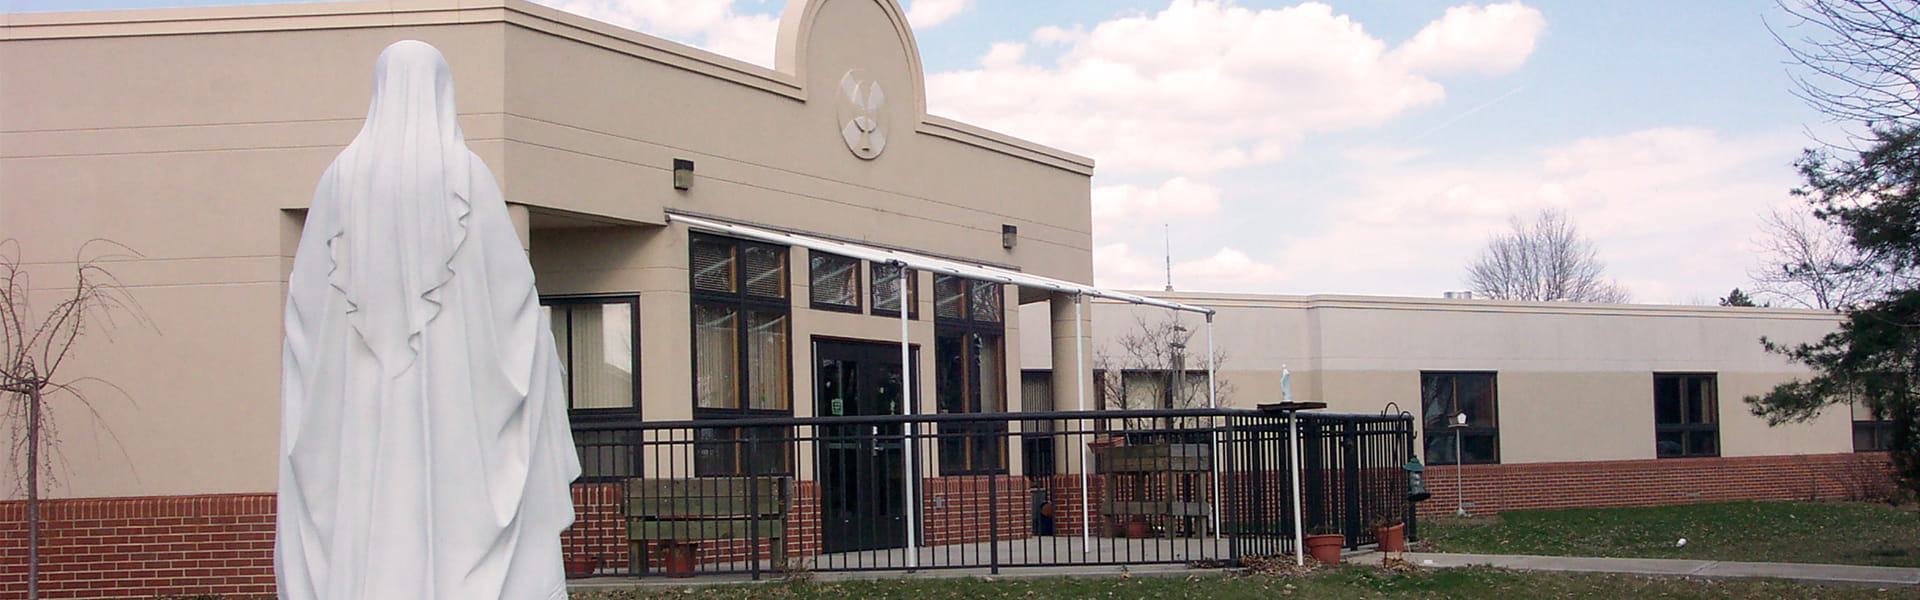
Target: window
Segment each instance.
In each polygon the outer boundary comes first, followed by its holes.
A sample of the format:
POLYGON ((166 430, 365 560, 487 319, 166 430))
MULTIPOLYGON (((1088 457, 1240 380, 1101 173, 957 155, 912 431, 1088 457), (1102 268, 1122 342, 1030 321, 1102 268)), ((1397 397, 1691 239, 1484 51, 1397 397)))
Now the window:
POLYGON ((1123 408, 1133 410, 1175 408, 1205 408, 1207 401, 1207 370, 1172 370, 1162 369, 1140 370, 1129 369, 1122 372, 1121 387, 1123 394, 1123 408))
MULTIPOLYGON (((693 332, 694 383, 694 415, 696 419, 720 419, 759 416, 790 416, 791 398, 787 248, 695 233, 689 241, 693 332)), ((780 428, 709 428, 700 430, 695 469, 701 475, 786 472, 787 466, 786 432, 780 428)))
POLYGON ((912 269, 886 263, 874 262, 871 266, 871 300, 872 314, 882 316, 899 317, 899 278, 904 270, 907 286, 907 296, 908 318, 919 319, 918 308, 918 272, 912 269))
POLYGON ((1706 457, 1719 456, 1717 418, 1717 377, 1713 374, 1654 374, 1654 383, 1657 456, 1662 458, 1683 457, 1706 457))
POLYGON ((1853 425, 1853 443, 1855 452, 1867 452, 1886 451, 1891 448, 1892 422, 1876 417, 1868 407, 1857 402, 1852 405, 1853 425))
POLYGON ((936 318, 953 323, 1001 327, 1001 284, 989 281, 975 280, 950 275, 936 274, 934 280, 936 300, 936 318))
POLYGON ((816 309, 856 312, 860 311, 860 260, 816 251, 810 253, 810 295, 812 307, 816 309))
POLYGON ((578 410, 632 409, 637 406, 635 379, 636 366, 635 353, 637 302, 633 296, 615 298, 555 298, 543 299, 542 311, 547 313, 559 358, 565 370, 563 384, 570 408, 578 410))
MULTIPOLYGON (((564 369, 562 384, 574 421, 589 420, 595 417, 631 416, 639 406, 636 382, 637 356, 634 351, 637 337, 637 299, 631 296, 599 298, 542 298, 542 310, 548 318, 559 359, 564 369)), ((612 480, 639 475, 634 470, 635 447, 628 431, 576 431, 573 435, 585 480, 612 480)))
MULTIPOLYGON (((935 275, 936 308, 936 393, 939 413, 1005 412, 1004 325, 1000 322, 1002 285, 996 283, 943 275, 935 275)), ((1006 427, 1004 423, 944 423, 939 427, 941 471, 946 475, 1000 473, 1006 470, 1006 427)))
MULTIPOLYGON (((1025 422, 1021 437, 1023 445, 1023 473, 1030 478, 1055 474, 1057 470, 1054 449, 1056 439, 1054 434, 1056 422, 1049 420, 1025 422)), ((1021 399, 1023 411, 1039 412, 1059 410, 1053 394, 1053 373, 1049 370, 1023 370, 1021 374, 1021 399)))
POLYGON ((1423 433, 1427 463, 1437 465, 1470 464, 1494 464, 1499 462, 1497 395, 1494 372, 1421 372, 1423 433), (1468 423, 1463 427, 1453 426, 1454 415, 1466 413, 1468 423))

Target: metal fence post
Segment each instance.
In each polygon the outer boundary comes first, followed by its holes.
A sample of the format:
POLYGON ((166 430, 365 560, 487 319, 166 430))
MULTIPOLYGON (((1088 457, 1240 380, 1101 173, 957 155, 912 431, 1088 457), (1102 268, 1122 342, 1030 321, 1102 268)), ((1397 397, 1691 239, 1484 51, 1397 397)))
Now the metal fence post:
POLYGON ((1341 433, 1342 445, 1343 529, 1346 535, 1349 549, 1357 549, 1362 528, 1360 509, 1360 461, 1359 438, 1354 421, 1342 422, 1341 433))

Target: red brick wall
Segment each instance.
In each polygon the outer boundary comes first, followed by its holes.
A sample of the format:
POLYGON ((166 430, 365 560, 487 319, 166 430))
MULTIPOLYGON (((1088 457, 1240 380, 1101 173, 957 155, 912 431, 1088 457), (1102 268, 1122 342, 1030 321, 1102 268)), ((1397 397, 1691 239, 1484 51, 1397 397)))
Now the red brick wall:
MULTIPOLYGON (((272 595, 274 591, 272 556, 275 499, 270 493, 202 496, 48 500, 42 502, 41 589, 42 598, 149 599, 164 594, 272 595)), ((25 598, 28 528, 24 501, 0 502, 0 598, 25 598)))
POLYGON ((1421 516, 1453 514, 1462 482, 1468 513, 1489 514, 1507 510, 1699 503, 1741 500, 1844 500, 1851 496, 1849 477, 1863 469, 1884 469, 1885 453, 1759 457, 1693 458, 1499 465, 1428 466, 1424 481, 1434 497, 1418 505, 1421 516))
POLYGON ((1085 529, 1082 518, 1083 506, 1093 535, 1111 535, 1111 526, 1106 523, 1099 505, 1105 482, 1105 475, 1089 474, 1086 479, 1090 489, 1087 494, 1080 493, 1081 476, 1077 474, 1060 474, 1045 478, 1048 500, 1053 503, 1055 514, 1056 536, 1080 536, 1085 529))
POLYGON ((624 520, 620 503, 624 493, 623 486, 617 483, 596 483, 592 484, 576 484, 571 488, 575 512, 575 524, 562 533, 562 552, 568 558, 584 558, 596 560, 598 568, 607 572, 625 572, 629 559, 624 520))
POLYGON ((1033 510, 1028 479, 1024 477, 1000 475, 932 478, 924 480, 922 509, 925 539, 923 544, 931 546, 983 542, 988 541, 989 531, 999 530, 999 540, 1022 539, 1031 536, 1033 510))

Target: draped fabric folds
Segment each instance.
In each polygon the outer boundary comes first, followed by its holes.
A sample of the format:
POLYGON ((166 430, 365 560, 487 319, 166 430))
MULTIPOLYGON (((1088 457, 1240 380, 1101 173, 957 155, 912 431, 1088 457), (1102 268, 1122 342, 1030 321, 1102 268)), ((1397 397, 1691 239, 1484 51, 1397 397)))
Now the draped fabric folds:
POLYGON ((580 472, 568 427, 562 377, 550 326, 541 312, 533 276, 490 170, 468 150, 457 124, 450 70, 439 52, 423 42, 403 41, 388 47, 377 59, 368 121, 320 178, 289 280, 283 356, 282 422, 275 567, 281 600, 395 600, 564 599, 559 533, 574 520, 568 485, 580 472))

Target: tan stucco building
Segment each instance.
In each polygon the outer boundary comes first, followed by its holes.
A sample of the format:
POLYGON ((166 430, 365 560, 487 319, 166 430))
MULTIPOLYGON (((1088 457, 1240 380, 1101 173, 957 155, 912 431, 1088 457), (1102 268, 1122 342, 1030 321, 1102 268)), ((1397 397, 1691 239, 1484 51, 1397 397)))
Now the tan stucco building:
MULTIPOLYGON (((122 509, 159 519, 235 517, 262 535, 275 485, 282 307, 288 270, 314 183, 364 119, 374 58, 390 42, 416 38, 437 46, 451 64, 466 141, 498 176, 561 337, 576 421, 815 415, 815 357, 870 361, 899 373, 896 271, 881 263, 774 242, 778 235, 1064 282, 1091 282, 1090 159, 928 114, 919 55, 901 9, 894 0, 793 0, 781 19, 775 69, 760 67, 519 0, 409 0, 0 16, 0 238, 14 238, 35 283, 54 295, 73 254, 90 238, 110 239, 140 253, 106 262, 151 323, 87 335, 64 372, 109 381, 115 387, 89 388, 90 405, 58 402, 59 475, 44 489, 56 502, 52 519, 83 519, 122 509)), ((1020 304, 1071 304, 1058 291, 912 269, 906 338, 915 347, 919 390, 933 390, 941 358, 974 365, 958 382, 972 401, 947 406, 937 392, 916 395, 917 412, 992 411, 1018 405, 1019 322, 1009 317, 1020 304)), ((211 576, 248 592, 272 584, 263 564, 247 563, 211 576)), ((256 539, 240 546, 255 559, 270 546, 256 539)), ((1073 336, 1071 319, 1046 327, 1073 336)), ((10 477, 0 495, 22 496, 10 477)), ((844 415, 879 409, 835 405, 844 415)), ((589 471, 620 466, 589 460, 589 471)))
MULTIPOLYGON (((1466 458, 1468 510, 1665 502, 1720 498, 1833 496, 1844 492, 1831 463, 1878 459, 1886 444, 1884 425, 1840 406, 1809 422, 1771 426, 1742 400, 1809 373, 1804 367, 1763 349, 1760 338, 1787 344, 1813 341, 1836 329, 1842 317, 1830 311, 1767 308, 1511 302, 1475 299, 1144 292, 1155 297, 1217 310, 1211 330, 1202 318, 1108 302, 1093 304, 1099 366, 1101 384, 1092 387, 1110 406, 1163 404, 1167 360, 1139 360, 1126 337, 1167 343, 1166 324, 1185 329, 1187 405, 1201 401, 1207 344, 1217 349, 1223 405, 1249 407, 1281 400, 1283 371, 1289 375, 1292 400, 1327 403, 1330 413, 1410 412, 1419 424, 1419 456, 1431 466, 1454 465, 1456 452, 1466 458), (1465 428, 1449 428, 1447 419, 1464 411, 1469 419, 1465 428)), ((1435 469, 1440 497, 1423 509, 1455 510, 1452 467, 1435 469)), ((1051 379, 1046 366, 1030 360, 1025 373, 1031 394, 1051 379)), ((1048 352, 1045 339, 1026 338, 1028 355, 1048 352)), ((1044 316, 1031 309, 1022 318, 1032 327, 1044 316)))
MULTIPOLYGON (((128 394, 93 394, 95 417, 76 405, 57 409, 69 471, 50 491, 68 497, 263 492, 274 486, 281 307, 285 275, 315 179, 364 118, 373 57, 393 40, 420 39, 440 47, 452 66, 468 144, 491 166, 521 224, 544 296, 563 302, 625 302, 600 311, 609 319, 631 319, 631 348, 601 348, 633 357, 632 372, 581 384, 599 395, 575 400, 577 408, 636 411, 650 421, 694 417, 692 299, 695 290, 688 225, 668 220, 677 213, 1083 282, 1090 281, 1089 159, 926 114, 922 75, 913 39, 896 2, 867 0, 793 1, 781 25, 776 69, 766 69, 528 3, 425 0, 6 16, 0 63, 5 65, 0 122, 0 219, 41 282, 57 281, 61 262, 91 237, 120 242, 143 256, 108 263, 153 322, 86 340, 70 373, 101 376, 128 394), (851 142, 842 130, 852 118, 867 118, 879 130, 851 142), (692 161, 691 186, 675 189, 675 161, 692 161)), ((706 390, 705 408, 757 394, 738 406, 808 416, 815 410, 807 380, 811 341, 826 338, 892 343, 900 339, 887 285, 873 286, 874 264, 858 263, 840 275, 841 297, 821 298, 812 291, 808 249, 768 246, 768 261, 771 287, 733 294, 751 314, 765 314, 768 347, 784 347, 786 366, 744 392, 706 390)), ((933 344, 936 281, 916 271, 910 338, 917 345, 933 344)), ((1002 307, 1052 300, 1046 291, 995 285, 1002 307)), ((717 235, 711 249, 753 259, 737 237, 717 235)), ((579 324, 576 337, 615 335, 611 321, 592 331, 579 324)), ((996 318, 1006 339, 1019 339, 1018 321, 996 318)))
MULTIPOLYGON (((1096 364, 1075 361, 1075 339, 1107 348, 1135 322, 1178 313, 1102 301, 1077 314, 1072 289, 1092 283, 1091 159, 928 114, 919 52, 896 0, 791 0, 781 20, 774 68, 764 68, 519 0, 401 0, 128 11, 0 15, 0 238, 13 238, 44 299, 57 294, 73 255, 91 238, 111 240, 140 253, 106 260, 147 319, 86 336, 64 373, 111 382, 51 408, 60 439, 49 519, 54 545, 69 544, 72 578, 124 582, 97 595, 133 598, 200 590, 268 591, 285 283, 315 180, 364 119, 374 58, 390 42, 417 38, 439 47, 452 67, 466 141, 497 175, 551 311, 569 373, 575 422, 872 414, 887 408, 830 403, 816 395, 824 361, 865 361, 899 374, 901 326, 888 256, 965 268, 911 270, 907 327, 919 413, 1073 409, 1096 364), (155 587, 94 531, 101 527, 229 536, 213 548, 172 548, 154 558, 196 573, 187 586, 155 587)), ((1516 304, 1388 298, 1154 294, 1169 301, 1214 308, 1231 407, 1278 401, 1282 366, 1291 369, 1294 399, 1329 402, 1333 411, 1375 413, 1391 401, 1418 415, 1431 376, 1454 374, 1492 386, 1491 446, 1498 458, 1467 472, 1492 488, 1521 465, 1657 465, 1656 388, 1715 390, 1713 455, 1672 461, 1725 471, 1727 461, 1850 454, 1846 416, 1770 430, 1737 401, 1801 372, 1758 349, 1755 339, 1810 340, 1835 324, 1832 314, 1764 309, 1516 304)), ((1022 447, 977 456, 1018 477, 1022 447)), ((587 461, 589 471, 618 476, 618 459, 587 461)), ((0 568, 0 593, 15 589, 23 575, 0 568)), ((23 522, 18 503, 3 503, 0 523, 23 522)), ((3 478, 0 499, 22 496, 15 479, 3 478)), ((701 469, 743 469, 739 455, 701 469)))

